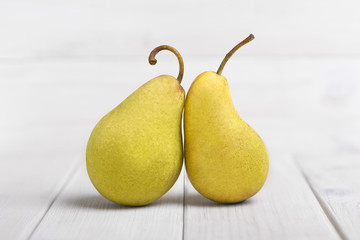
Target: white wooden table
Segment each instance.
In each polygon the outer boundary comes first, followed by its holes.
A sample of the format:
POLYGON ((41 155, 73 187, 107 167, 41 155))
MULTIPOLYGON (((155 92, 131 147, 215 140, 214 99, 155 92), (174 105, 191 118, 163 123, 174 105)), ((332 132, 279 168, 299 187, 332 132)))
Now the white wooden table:
MULTIPOLYGON (((328 59, 281 58, 275 59, 255 57, 246 59, 235 58, 230 61, 223 73, 228 79, 234 103, 240 115, 263 137, 270 153, 270 169, 268 179, 263 189, 251 199, 239 204, 221 205, 205 199, 195 191, 183 171, 174 187, 159 200, 145 207, 127 207, 114 204, 100 196, 91 184, 86 172, 84 153, 89 134, 98 120, 144 82, 160 74, 177 75, 177 65, 171 55, 169 63, 165 55, 156 67, 149 66, 144 58, 108 58, 96 60, 77 59, 20 61, 2 61, 0 65, 0 239, 204 239, 360 239, 360 59, 328 59)), ((183 85, 186 91, 196 75, 206 70, 216 70, 220 58, 186 59, 183 85)))

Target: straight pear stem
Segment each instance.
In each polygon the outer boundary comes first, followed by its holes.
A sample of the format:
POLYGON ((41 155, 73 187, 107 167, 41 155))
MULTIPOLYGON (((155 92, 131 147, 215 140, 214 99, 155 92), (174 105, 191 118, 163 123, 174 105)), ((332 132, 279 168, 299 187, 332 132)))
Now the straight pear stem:
POLYGON ((149 62, 151 65, 155 65, 157 62, 157 60, 155 58, 156 54, 161 51, 164 50, 168 50, 174 53, 178 59, 179 63, 179 73, 177 79, 179 82, 180 83, 181 83, 183 76, 184 69, 184 65, 183 60, 179 52, 174 48, 170 46, 166 45, 162 45, 157 47, 153 50, 152 51, 149 56, 149 62))
POLYGON ((234 47, 225 57, 222 62, 217 71, 217 74, 221 75, 224 67, 227 62, 231 57, 239 48, 253 40, 255 38, 253 34, 250 34, 249 36, 234 47))

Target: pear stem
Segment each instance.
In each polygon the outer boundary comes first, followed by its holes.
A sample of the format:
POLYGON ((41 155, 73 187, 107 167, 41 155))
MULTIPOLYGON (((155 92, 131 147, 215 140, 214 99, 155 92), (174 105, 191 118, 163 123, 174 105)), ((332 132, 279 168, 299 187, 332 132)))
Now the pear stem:
POLYGON ((217 71, 217 74, 221 75, 224 67, 227 62, 231 57, 239 48, 253 40, 255 38, 253 34, 250 34, 249 36, 234 47, 225 57, 221 63, 217 71))
POLYGON ((174 48, 170 46, 166 45, 162 45, 157 47, 153 50, 152 51, 149 56, 149 62, 151 65, 155 65, 157 62, 157 60, 155 58, 156 54, 161 51, 164 50, 168 50, 174 53, 176 56, 179 62, 179 73, 177 79, 179 82, 180 83, 181 83, 183 76, 184 69, 184 65, 183 60, 179 52, 174 48))

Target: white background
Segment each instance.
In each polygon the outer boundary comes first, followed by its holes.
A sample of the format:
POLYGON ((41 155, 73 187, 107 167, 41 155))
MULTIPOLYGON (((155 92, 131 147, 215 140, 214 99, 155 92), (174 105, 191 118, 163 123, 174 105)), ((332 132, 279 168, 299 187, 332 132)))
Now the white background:
POLYGON ((257 38, 256 46, 251 49, 244 49, 241 55, 267 56, 272 57, 283 56, 360 57, 360 17, 358 10, 360 6, 358 0, 305 0, 301 1, 291 0, 274 0, 270 1, 254 0, 237 1, 233 0, 213 1, 215 0, 183 1, 159 0, 149 1, 91 0, 87 1, 79 0, 34 0, 30 1, 12 0, 1 0, 0 5, 0 57, 4 60, 8 59, 74 57, 96 57, 145 56, 154 46, 165 43, 177 47, 185 57, 196 56, 222 55, 238 41, 252 32, 257 38))

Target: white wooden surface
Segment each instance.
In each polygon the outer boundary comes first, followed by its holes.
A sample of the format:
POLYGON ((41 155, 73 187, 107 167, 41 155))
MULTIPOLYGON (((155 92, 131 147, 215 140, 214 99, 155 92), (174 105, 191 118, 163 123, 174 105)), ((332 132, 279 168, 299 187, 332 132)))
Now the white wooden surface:
MULTIPOLYGON (((293 156, 300 154, 315 156, 323 154, 332 155, 334 159, 345 154, 351 157, 360 153, 360 59, 331 59, 235 57, 223 71, 229 82, 234 104, 240 114, 263 138, 269 150, 271 167, 268 181, 262 191, 252 199, 239 205, 216 205, 202 198, 180 180, 175 188, 161 200, 145 208, 126 208, 112 204, 99 196, 92 187, 84 171, 84 154, 87 138, 97 121, 139 86, 152 77, 165 73, 177 75, 177 64, 173 56, 163 53, 155 67, 149 66, 145 58, 81 59, 57 59, 12 61, 4 60, 0 65, 0 239, 90 239, 128 237, 146 237, 150 239, 172 238, 193 239, 197 236, 216 239, 218 235, 231 238, 266 239, 273 237, 280 239, 326 239, 347 236, 351 239, 356 239, 360 236, 351 225, 344 227, 349 221, 358 222, 359 213, 353 197, 352 203, 335 201, 333 197, 314 196, 309 188, 323 190, 324 182, 339 183, 342 189, 350 189, 357 195, 356 181, 351 181, 357 173, 353 168, 347 175, 346 164, 340 177, 324 172, 322 163, 300 168, 293 164, 293 156), (314 172, 324 180, 319 181, 311 177, 314 172), (335 206, 330 216, 326 206, 335 206), (185 208, 181 188, 185 186, 185 208), (308 176, 308 187, 303 176, 308 176)), ((186 66, 183 86, 187 90, 195 76, 205 70, 215 70, 220 62, 218 57, 200 58, 184 57, 186 66)), ((329 169, 332 163, 324 163, 329 169)))
POLYGON ((315 194, 323 206, 325 211, 333 223, 336 228, 340 231, 344 238, 349 239, 358 239, 360 235, 360 158, 360 154, 356 155, 346 155, 328 156, 320 156, 314 157, 299 156, 297 161, 302 168, 303 168, 304 174, 308 181, 310 183, 315 194))
POLYGON ((37 226, 44 216, 71 173, 73 173, 74 163, 78 165, 79 161, 79 157, 66 155, 55 156, 51 155, 39 156, 28 156, 21 154, 13 156, 1 156, 0 169, 1 180, 0 183, 0 239, 26 239, 37 226))
MULTIPOLYGON (((56 128, 34 126, 22 128, 10 123, 6 127, 2 126, 0 141, 1 148, 0 155, 0 239, 26 239, 31 233, 40 221, 61 189, 73 172, 73 170, 80 162, 84 154, 80 151, 63 151, 66 145, 75 144, 78 137, 65 137, 69 131, 77 134, 82 131, 74 130, 74 126, 70 125, 60 126, 56 128)), ((5 110, 2 115, 3 118, 1 123, 5 124, 4 117, 6 120, 7 115, 5 110)), ((19 113, 16 117, 21 118, 24 116, 18 108, 19 113)), ((14 120, 15 123, 21 119, 14 120)), ((22 123, 28 124, 26 120, 22 123)), ((1 105, 10 103, 4 102, 1 105)))
POLYGON ((215 203, 201 196, 191 185, 189 181, 186 182, 185 194, 184 233, 184 239, 294 239, 340 239, 328 220, 322 209, 299 170, 295 165, 292 157, 288 156, 274 155, 271 161, 268 180, 265 185, 263 190, 259 192, 256 196, 239 204, 223 205, 215 203))
POLYGON ((184 172, 180 175, 178 180, 171 190, 159 200, 145 207, 132 207, 120 206, 105 199, 95 190, 90 181, 85 169, 82 165, 68 185, 56 200, 47 214, 30 239, 102 239, 182 239, 183 225, 183 194, 184 172))

